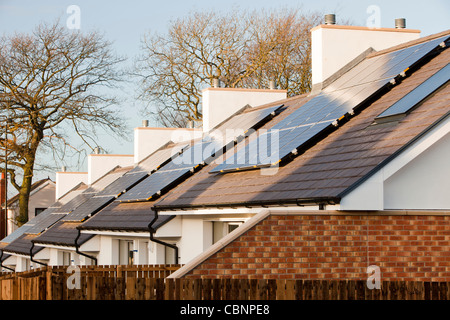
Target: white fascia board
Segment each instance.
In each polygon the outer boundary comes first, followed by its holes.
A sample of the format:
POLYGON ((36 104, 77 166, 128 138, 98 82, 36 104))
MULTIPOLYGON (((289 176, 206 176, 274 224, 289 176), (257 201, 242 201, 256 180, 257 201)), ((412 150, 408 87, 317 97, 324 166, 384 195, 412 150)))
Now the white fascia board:
POLYGON ((366 180, 343 197, 340 202, 340 210, 384 210, 384 198, 383 194, 384 182, 390 177, 432 146, 434 144, 450 132, 450 116, 448 116, 432 128, 421 137, 412 143, 387 163, 381 167, 366 180))
POLYGON ((90 234, 100 235, 113 236, 140 237, 149 237, 150 233, 148 232, 130 232, 110 231, 90 230, 81 230, 81 233, 90 234))
MULTIPOLYGON (((56 245, 40 243, 36 243, 36 245, 42 247, 50 249, 50 248, 55 249, 69 251, 75 251, 75 246, 68 246, 56 245)), ((41 251, 34 255, 33 254, 33 258, 35 258, 42 250, 41 251)))

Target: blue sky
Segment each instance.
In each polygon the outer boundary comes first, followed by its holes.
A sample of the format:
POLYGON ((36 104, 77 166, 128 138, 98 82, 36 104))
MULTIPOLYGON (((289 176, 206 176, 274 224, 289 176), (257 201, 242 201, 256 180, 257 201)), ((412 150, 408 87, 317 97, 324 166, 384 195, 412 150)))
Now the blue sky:
MULTIPOLYGON (((64 23, 69 16, 66 11, 70 5, 79 5, 81 16, 81 30, 88 31, 94 29, 104 32, 106 38, 114 43, 114 47, 119 54, 128 56, 130 62, 139 52, 139 45, 142 35, 147 31, 164 32, 171 20, 187 15, 191 12, 206 9, 213 9, 219 11, 225 11, 235 7, 246 9, 273 8, 281 6, 287 7, 300 5, 304 11, 318 11, 324 13, 335 13, 338 18, 350 19, 354 25, 365 25, 370 14, 366 11, 370 6, 377 5, 380 11, 381 27, 393 27, 395 18, 406 18, 407 28, 420 29, 423 36, 450 29, 450 1, 446 0, 409 1, 365 0, 356 1, 322 0, 309 1, 289 0, 243 0, 239 1, 229 0, 190 0, 142 1, 132 0, 116 2, 111 1, 43 0, 36 1, 0 0, 0 34, 10 34, 16 32, 29 32, 39 23, 43 21, 54 22, 58 17, 64 23)), ((135 94, 131 86, 123 95, 126 99, 122 107, 128 118, 129 135, 132 135, 132 128, 141 125, 140 103, 134 99, 135 94)), ((110 139, 107 135, 102 135, 101 140, 101 145, 112 153, 125 154, 133 154, 133 141, 119 141, 110 139)), ((86 164, 78 168, 69 164, 69 170, 86 170, 86 164)))

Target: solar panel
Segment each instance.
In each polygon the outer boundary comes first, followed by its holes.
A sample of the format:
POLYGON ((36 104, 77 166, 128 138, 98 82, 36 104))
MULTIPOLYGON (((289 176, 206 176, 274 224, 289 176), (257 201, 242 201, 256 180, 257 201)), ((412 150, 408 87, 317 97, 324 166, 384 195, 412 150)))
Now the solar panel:
POLYGON ((139 182, 149 175, 145 171, 141 171, 137 172, 129 172, 124 175, 110 184, 101 191, 96 194, 96 196, 117 196, 126 191, 139 182))
POLYGON ((432 76, 423 82, 417 87, 403 97, 379 115, 375 120, 382 120, 390 117, 407 113, 409 111, 426 98, 446 83, 447 83, 450 77, 450 64, 448 64, 441 69, 432 76))
POLYGON ((189 167, 183 169, 164 171, 158 171, 148 177, 128 192, 119 197, 118 200, 123 202, 132 201, 139 201, 150 200, 153 196, 158 195, 166 189, 171 187, 171 185, 175 183, 190 171, 189 167))
POLYGON ((69 213, 83 203, 96 194, 93 192, 84 192, 79 194, 74 198, 59 208, 55 209, 55 213, 65 213, 65 214, 69 213))
POLYGON ((391 52, 364 60, 352 69, 325 88, 325 91, 328 92, 356 85, 384 79, 389 80, 396 76, 413 67, 418 63, 429 53, 443 42, 448 42, 449 36, 447 35, 433 40, 391 52))
POLYGON ((40 217, 35 223, 32 227, 25 232, 27 234, 38 234, 42 232, 53 225, 55 223, 65 216, 65 214, 51 213, 42 216, 43 212, 41 214, 36 217, 40 217))
POLYGON ((148 200, 171 186, 188 173, 194 170, 194 168, 206 161, 209 161, 213 154, 222 148, 215 140, 210 141, 206 138, 198 142, 197 142, 160 169, 146 178, 130 190, 118 198, 119 201, 137 201, 148 200))
POLYGON ((364 60, 341 77, 327 87, 320 93, 295 111, 291 115, 272 127, 267 133, 260 134, 256 139, 240 149, 223 163, 212 169, 209 173, 228 172, 276 165, 281 161, 309 146, 315 138, 326 133, 339 123, 347 114, 352 114, 367 101, 392 83, 393 78, 400 76, 444 41, 448 41, 449 37, 445 36, 431 41, 364 60))
POLYGON ((70 213, 63 218, 62 221, 82 221, 89 216, 94 214, 100 210, 105 206, 114 200, 116 198, 113 196, 94 196, 79 206, 70 213))
POLYGON ((218 126, 202 139, 194 144, 183 149, 182 153, 174 155, 171 160, 141 182, 119 197, 118 201, 124 202, 149 200, 154 197, 159 195, 195 170, 199 166, 208 163, 213 160, 222 153, 227 144, 235 140, 238 136, 243 135, 251 129, 257 127, 269 117, 274 115, 283 105, 279 105, 271 107, 258 109, 243 113, 231 118, 218 126))

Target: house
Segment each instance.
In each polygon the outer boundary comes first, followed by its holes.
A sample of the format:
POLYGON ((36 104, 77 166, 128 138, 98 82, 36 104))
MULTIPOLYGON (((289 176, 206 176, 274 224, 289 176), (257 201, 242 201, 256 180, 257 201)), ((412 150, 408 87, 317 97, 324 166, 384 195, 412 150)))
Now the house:
MULTIPOLYGON (((42 179, 35 182, 31 185, 30 192, 28 214, 28 219, 31 219, 38 215, 46 209, 56 201, 55 192, 56 184, 49 178, 45 178, 47 179, 42 179)), ((19 214, 19 195, 17 194, 9 199, 8 198, 7 221, 7 228, 6 234, 10 234, 16 230, 17 228, 16 218, 19 214)), ((2 173, 2 181, 4 181, 3 178, 4 173, 2 173)), ((3 189, 1 189, 0 193, 4 193, 3 189)), ((3 187, 4 183, 1 184, 3 187)))
POLYGON ((447 281, 450 276, 449 253, 450 217, 450 167, 447 160, 450 155, 450 114, 448 72, 450 30, 420 39, 418 30, 386 28, 377 29, 349 26, 322 25, 312 29, 313 65, 313 91, 309 94, 288 98, 282 90, 205 88, 203 106, 206 116, 202 136, 192 135, 186 139, 174 139, 174 130, 167 130, 160 144, 146 143, 152 135, 149 129, 135 131, 135 143, 143 144, 133 166, 120 168, 121 176, 98 187, 89 199, 62 212, 63 217, 40 229, 38 233, 24 232, 2 248, 2 265, 12 268, 18 257, 52 265, 69 264, 71 259, 77 264, 145 264, 178 262, 185 265, 169 277, 210 278, 220 277, 239 278, 367 279, 367 266, 378 266, 384 280, 420 280, 447 281), (339 49, 339 61, 333 58, 339 49))
POLYGON ((63 195, 54 203, 40 214, 29 221, 0 241, 0 257, 1 267, 10 271, 23 271, 28 270, 32 267, 40 266, 39 264, 31 259, 31 255, 32 249, 34 254, 40 248, 33 248, 31 241, 36 235, 52 225, 56 221, 61 218, 61 215, 53 214, 54 211, 75 198, 89 187, 81 181, 79 184, 73 187, 70 191, 63 195))
POLYGON ((281 164, 273 175, 263 175, 264 163, 256 170, 249 170, 249 163, 212 166, 187 180, 169 193, 152 208, 160 214, 195 215, 254 209, 256 214, 249 220, 190 261, 170 277, 204 278, 345 279, 367 280, 369 266, 378 266, 383 280, 449 281, 450 275, 449 252, 450 246, 450 167, 448 161, 450 155, 449 50, 450 31, 448 31, 378 51, 369 50, 320 84, 320 90, 313 94, 284 101, 288 109, 268 123, 267 128, 290 128, 283 146, 279 150, 287 150, 281 164), (307 131, 294 132, 296 128, 307 127, 307 117, 316 118, 314 126, 333 120, 334 128, 315 139, 308 136, 305 145, 300 145, 301 138, 307 131), (344 105, 344 113, 333 114, 338 105, 344 105))

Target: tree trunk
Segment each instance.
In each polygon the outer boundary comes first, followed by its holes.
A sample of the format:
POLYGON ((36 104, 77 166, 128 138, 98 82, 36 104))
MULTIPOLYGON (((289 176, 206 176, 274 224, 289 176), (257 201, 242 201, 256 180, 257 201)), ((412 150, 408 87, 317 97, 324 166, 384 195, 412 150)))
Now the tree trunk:
POLYGON ((29 194, 30 196, 33 175, 34 161, 34 155, 31 162, 27 162, 27 164, 24 168, 24 175, 21 187, 19 193, 19 214, 16 218, 16 221, 19 227, 28 221, 29 199, 29 194))

